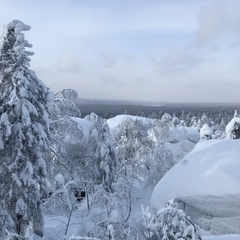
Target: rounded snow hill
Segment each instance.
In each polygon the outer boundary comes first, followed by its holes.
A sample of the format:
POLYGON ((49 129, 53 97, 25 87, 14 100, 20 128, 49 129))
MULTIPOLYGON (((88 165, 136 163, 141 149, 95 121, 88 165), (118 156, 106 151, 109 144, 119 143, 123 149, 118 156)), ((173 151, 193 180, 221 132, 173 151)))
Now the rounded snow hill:
POLYGON ((151 206, 159 210, 164 207, 167 201, 171 199, 176 199, 190 216, 197 221, 196 222, 201 225, 198 221, 200 218, 205 219, 205 227, 214 234, 225 233, 240 233, 240 145, 240 140, 219 139, 217 140, 207 140, 198 143, 191 153, 186 156, 171 169, 159 182, 154 189, 151 199, 151 206), (227 224, 226 219, 229 219, 229 224, 227 224))

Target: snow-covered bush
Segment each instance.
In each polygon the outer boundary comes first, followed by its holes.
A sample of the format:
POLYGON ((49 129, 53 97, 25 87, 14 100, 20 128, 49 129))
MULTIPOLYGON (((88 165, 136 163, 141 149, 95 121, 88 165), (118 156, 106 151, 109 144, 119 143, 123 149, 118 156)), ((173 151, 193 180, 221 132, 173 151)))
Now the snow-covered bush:
POLYGON ((211 128, 210 128, 208 124, 204 124, 200 130, 200 139, 203 140, 207 140, 212 139, 212 136, 213 132, 211 128))
POLYGON ((227 124, 226 129, 226 133, 228 138, 231 139, 239 139, 240 137, 240 117, 235 117, 227 124))
POLYGON ((73 101, 77 99, 78 98, 78 94, 77 91, 76 91, 72 89, 63 89, 62 91, 58 92, 54 95, 57 97, 55 98, 66 99, 73 101))
POLYGON ((150 240, 154 239, 155 240, 186 240, 190 239, 195 240, 200 240, 201 238, 198 227, 192 223, 183 211, 178 208, 177 203, 174 202, 174 200, 170 200, 165 207, 156 212, 151 212, 148 206, 145 210, 142 206, 143 219, 146 229, 144 232, 146 239, 150 240))

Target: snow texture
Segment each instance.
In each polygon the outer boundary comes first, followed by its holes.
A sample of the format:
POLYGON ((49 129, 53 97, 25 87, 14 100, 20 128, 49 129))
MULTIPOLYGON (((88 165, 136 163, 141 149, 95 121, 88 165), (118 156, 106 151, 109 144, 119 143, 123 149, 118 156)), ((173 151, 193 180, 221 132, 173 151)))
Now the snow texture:
POLYGON ((197 218, 201 217, 216 220, 216 221, 207 224, 210 225, 217 225, 212 229, 207 229, 216 234, 231 233, 240 233, 240 227, 238 223, 240 218, 240 163, 239 159, 240 151, 240 140, 232 140, 226 139, 224 140, 212 140, 200 142, 197 144, 193 151, 184 158, 169 171, 159 182, 154 189, 151 199, 151 204, 153 208, 161 209, 169 199, 175 199, 183 203, 184 208, 188 208, 190 213, 197 215, 197 218), (232 222, 234 217, 238 219, 231 226, 227 223, 223 226, 222 218, 228 218, 232 222), (221 227, 221 229, 216 229, 221 227))
POLYGON ((55 179, 59 184, 64 185, 65 184, 65 180, 62 174, 57 174, 55 177, 55 179))

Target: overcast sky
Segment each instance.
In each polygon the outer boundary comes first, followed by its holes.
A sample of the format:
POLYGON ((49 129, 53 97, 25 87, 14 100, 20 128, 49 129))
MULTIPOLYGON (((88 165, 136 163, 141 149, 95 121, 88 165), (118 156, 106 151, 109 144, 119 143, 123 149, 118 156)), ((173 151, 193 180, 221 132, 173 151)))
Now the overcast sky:
POLYGON ((26 38, 33 46, 34 55, 31 62, 31 68, 43 82, 55 92, 68 88, 75 89, 82 98, 129 100, 140 100, 182 102, 240 102, 240 0, 94 0, 44 0, 38 1, 20 0, 0 0, 0 24, 1 26, 16 18, 33 27, 30 31, 25 33, 26 38))

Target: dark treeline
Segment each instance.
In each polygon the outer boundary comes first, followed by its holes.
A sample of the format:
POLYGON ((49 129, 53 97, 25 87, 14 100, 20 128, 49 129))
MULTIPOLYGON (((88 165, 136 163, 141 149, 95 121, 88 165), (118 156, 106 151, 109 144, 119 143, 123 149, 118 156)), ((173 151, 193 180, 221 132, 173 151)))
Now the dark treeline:
POLYGON ((153 116, 155 117, 161 118, 164 113, 175 114, 176 117, 181 118, 183 114, 191 114, 196 115, 205 113, 206 115, 211 114, 211 115, 224 114, 232 116, 235 110, 240 110, 240 104, 236 103, 174 103, 165 103, 161 105, 153 105, 145 103, 143 104, 135 102, 136 103, 130 102, 122 101, 104 101, 84 100, 79 100, 75 102, 81 111, 81 116, 84 117, 90 113, 93 112, 99 116, 108 119, 120 114, 138 115, 139 116, 149 117, 153 116))

